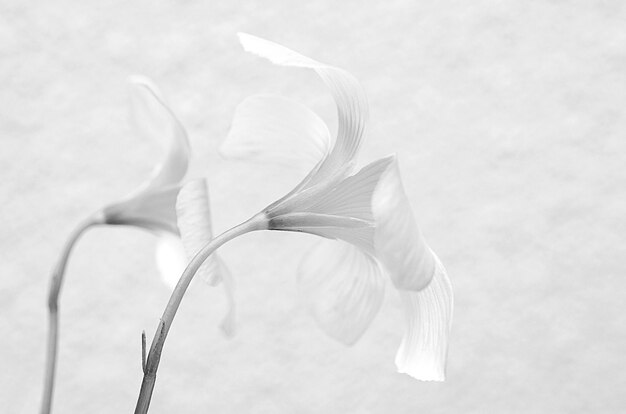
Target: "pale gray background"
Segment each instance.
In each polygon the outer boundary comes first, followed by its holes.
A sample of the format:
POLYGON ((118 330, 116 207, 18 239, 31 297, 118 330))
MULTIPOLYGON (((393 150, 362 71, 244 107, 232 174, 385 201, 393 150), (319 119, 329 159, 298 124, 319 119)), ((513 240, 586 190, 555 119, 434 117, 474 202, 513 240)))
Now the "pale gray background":
MULTIPOLYGON (((298 304, 294 275, 301 253, 314 242, 313 236, 261 233, 241 237, 221 250, 237 280, 239 336, 228 342, 216 329, 226 306, 222 291, 197 284, 188 293, 165 348, 151 413, 222 413, 345 413, 624 412, 626 408, 625 224, 626 194, 626 11, 623 1, 327 1, 300 3, 284 0, 262 2, 97 2, 41 2, 3 1, 0 7, 0 213, 0 411, 37 413, 41 389, 46 325, 46 294, 49 273, 70 230, 84 216, 130 192, 147 177, 159 156, 158 147, 134 137, 127 122, 126 76, 141 73, 154 79, 189 132, 195 155, 191 176, 206 175, 210 183, 215 225, 219 232, 251 216, 290 187, 289 169, 222 161, 216 153, 238 102, 257 92, 281 92, 309 104, 333 125, 334 105, 320 81, 308 71, 275 67, 240 50, 235 33, 245 31, 280 42, 315 58, 347 69, 360 79, 370 98, 371 117, 361 163, 397 151, 408 193, 426 237, 446 265, 455 287, 456 304, 447 383, 423 383, 395 373, 393 360, 404 326, 398 299, 390 287, 380 314, 358 345, 348 349, 324 336, 298 304)), ((132 412, 140 383, 140 331, 146 329, 150 338, 169 294, 155 274, 152 235, 135 229, 111 228, 91 230, 75 249, 62 299, 62 340, 55 407, 58 414, 132 412)))

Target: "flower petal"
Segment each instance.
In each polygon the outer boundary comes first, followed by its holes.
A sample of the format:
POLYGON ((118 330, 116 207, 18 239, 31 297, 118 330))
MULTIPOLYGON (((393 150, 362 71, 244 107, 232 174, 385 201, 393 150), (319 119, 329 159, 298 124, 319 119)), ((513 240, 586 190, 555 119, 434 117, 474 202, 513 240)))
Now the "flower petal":
MULTIPOLYGON (((197 179, 187 183, 180 191, 176 206, 178 217, 178 226, 188 259, 196 255, 213 237, 207 185, 205 179, 197 179)), ((213 253, 205 261, 198 270, 198 275, 213 287, 222 281, 228 303, 228 310, 221 324, 221 328, 225 335, 230 337, 234 335, 235 327, 234 281, 232 275, 217 253, 213 253)))
POLYGON ((373 221, 372 206, 372 198, 382 174, 388 169, 389 164, 393 161, 393 157, 386 157, 373 162, 364 167, 354 175, 343 179, 330 180, 324 183, 303 190, 279 203, 275 203, 268 207, 267 214, 271 216, 286 214, 293 212, 307 212, 328 215, 332 215, 356 218, 367 221, 373 221))
POLYGON ((149 182, 145 184, 145 188, 152 189, 179 184, 187 172, 190 155, 190 148, 185 130, 170 108, 166 105, 157 88, 149 79, 139 76, 134 76, 129 79, 131 86, 131 119, 138 133, 148 139, 157 141, 167 149, 167 154, 165 160, 156 166, 149 182))
POLYGON ((430 281, 433 276, 435 268, 435 261, 434 256, 426 244, 418 228, 410 205, 402 184, 397 162, 395 157, 381 178, 373 198, 373 211, 376 222, 375 246, 376 250, 376 256, 385 266, 396 288, 416 291, 424 288, 430 281))
POLYGON ((246 99, 237 107, 228 136, 221 145, 220 151, 225 157, 240 158, 245 158, 283 163, 300 167, 303 171, 308 172, 329 152, 332 139, 325 123, 312 111, 307 107, 295 101, 277 95, 256 95, 246 99))
POLYGON ((307 211, 358 218, 364 220, 373 220, 372 207, 372 198, 382 174, 386 171, 390 164, 395 159, 392 157, 385 157, 369 164, 361 169, 358 173, 345 179, 328 191, 325 191, 318 196, 311 200, 310 206, 306 207, 307 211))
POLYGON ((275 64, 279 65, 309 68, 315 70, 329 88, 336 102, 338 111, 338 127, 337 138, 330 154, 324 160, 316 174, 310 176, 306 186, 312 186, 335 174, 339 170, 349 170, 352 166, 360 145, 368 115, 368 107, 365 92, 356 79, 347 71, 316 61, 275 43, 244 33, 239 33, 239 39, 246 51, 268 59, 275 64))
POLYGON ((304 190, 276 206, 272 205, 265 212, 270 219, 269 229, 306 232, 333 239, 339 239, 349 242, 370 254, 374 254, 374 222, 372 212, 372 198, 381 175, 386 171, 393 158, 387 157, 373 162, 361 169, 358 173, 339 182, 331 181, 304 190))
POLYGON ((448 342, 452 319, 453 307, 453 295, 451 283, 442 264, 432 252, 435 262, 436 271, 432 280, 427 287, 418 292, 398 291, 403 301, 408 326, 401 345, 397 353, 395 361, 399 372, 407 374, 417 379, 427 381, 444 381, 448 342))
POLYGON ((298 272, 298 284, 300 293, 318 325, 331 337, 348 345, 354 344, 362 335, 368 327, 380 308, 384 294, 384 282, 379 265, 371 256, 364 254, 348 243, 323 241, 317 244, 303 259, 298 272))
POLYGON ((164 282, 169 288, 174 289, 188 262, 184 248, 179 238, 169 233, 161 233, 158 238, 155 251, 157 267, 164 282))
MULTIPOLYGON (((213 238, 210 210, 206 180, 202 179, 197 179, 187 183, 179 192, 176 206, 178 227, 188 259, 192 258, 213 238)), ((214 252, 201 266, 197 274, 211 285, 215 285, 220 282, 221 278, 216 254, 214 252)))

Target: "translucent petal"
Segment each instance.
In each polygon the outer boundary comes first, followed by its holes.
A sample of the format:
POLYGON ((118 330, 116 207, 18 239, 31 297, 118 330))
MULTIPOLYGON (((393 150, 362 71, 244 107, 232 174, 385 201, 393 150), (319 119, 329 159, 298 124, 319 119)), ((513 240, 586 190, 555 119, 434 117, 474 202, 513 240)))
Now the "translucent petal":
POLYGON ((368 220, 373 220, 372 209, 372 198, 381 176, 386 170, 393 159, 392 157, 386 157, 373 162, 362 168, 358 173, 345 179, 328 191, 313 199, 311 205, 306 208, 307 211, 336 215, 348 216, 368 220))
POLYGON ((372 198, 379 180, 392 161, 392 156, 378 160, 369 164, 352 176, 342 179, 341 177, 303 190, 278 205, 269 207, 266 213, 270 216, 292 212, 304 212, 351 217, 369 221, 373 221, 372 208, 372 198))
MULTIPOLYGON (((208 194, 206 181, 203 179, 197 179, 186 183, 179 193, 176 206, 178 226, 188 259, 193 258, 206 244, 210 242, 213 236, 208 194)), ((198 271, 198 276, 202 278, 210 284, 215 285, 221 281, 216 253, 214 253, 204 262, 198 271)))
POLYGON ((144 77, 134 76, 129 79, 131 86, 131 120, 139 134, 150 140, 159 142, 167 151, 166 159, 156 166, 150 179, 142 188, 152 189, 179 184, 187 172, 190 155, 190 149, 185 130, 174 114, 165 103, 158 90, 150 80, 144 77))
POLYGON ((330 336, 348 345, 354 344, 362 335, 368 327, 380 308, 384 294, 384 282, 379 265, 371 256, 364 254, 351 245, 341 242, 322 241, 306 254, 300 266, 298 274, 298 285, 301 296, 319 326, 330 336))
MULTIPOLYGON (((190 259, 213 238, 207 186, 205 179, 198 179, 189 182, 180 190, 176 207, 178 215, 178 226, 188 259, 190 259)), ((198 271, 198 275, 213 286, 222 281, 228 303, 228 309, 220 327, 226 336, 234 335, 235 325, 234 281, 232 275, 217 253, 214 253, 207 258, 198 271)))
POLYGON ((376 222, 375 246, 376 250, 376 256, 384 265, 397 289, 412 290, 420 290, 428 284, 433 276, 435 267, 435 260, 433 254, 427 246, 417 226, 414 215, 403 187, 397 163, 395 157, 380 180, 373 198, 373 211, 376 222))
POLYGON ((399 372, 407 374, 417 379, 427 381, 445 381, 445 371, 449 337, 452 322, 453 304, 453 295, 451 283, 442 264, 434 254, 436 270, 434 277, 427 287, 418 292, 399 291, 404 306, 407 322, 407 328, 401 345, 397 353, 395 362, 399 372))
POLYGON ((158 238, 155 252, 156 256, 156 264, 164 283, 173 290, 187 265, 187 259, 184 248, 179 238, 169 233, 161 233, 158 238))
POLYGON ((340 168, 354 160, 360 146, 368 115, 368 109, 367 100, 363 89, 355 78, 349 72, 316 61, 275 43, 247 34, 239 33, 240 40, 245 50, 252 53, 265 58, 278 65, 301 67, 314 69, 319 75, 329 88, 337 104, 338 116, 338 125, 337 138, 330 154, 323 162, 316 174, 310 176, 306 186, 311 186, 324 180, 340 168))
POLYGON ((229 134, 222 144, 220 151, 225 157, 242 158, 283 163, 300 168, 305 172, 310 171, 330 151, 331 137, 326 124, 313 112, 305 106, 295 101, 278 96, 270 95, 258 95, 247 98, 237 107, 229 134))

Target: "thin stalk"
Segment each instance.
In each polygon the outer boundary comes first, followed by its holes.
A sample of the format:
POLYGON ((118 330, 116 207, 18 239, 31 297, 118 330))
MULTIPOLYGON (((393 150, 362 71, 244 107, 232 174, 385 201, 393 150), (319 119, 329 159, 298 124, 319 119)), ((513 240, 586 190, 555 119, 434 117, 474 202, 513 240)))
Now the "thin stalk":
POLYGON ((181 276, 171 296, 162 316, 150 348, 145 366, 140 392, 134 414, 147 414, 156 380, 156 375, 160 361, 162 350, 168 333, 179 306, 186 291, 193 278, 202 264, 215 250, 228 241, 246 233, 257 230, 267 229, 267 222, 264 215, 258 215, 236 226, 216 237, 207 244, 194 256, 181 276))
POLYGON ((74 246, 83 233, 89 228, 94 225, 103 224, 103 218, 97 215, 82 222, 70 235, 63 249, 58 262, 52 274, 49 290, 48 302, 49 318, 48 338, 44 382, 44 386, 41 410, 41 414, 49 414, 51 410, 52 404, 58 347, 59 323, 58 303, 67 264, 70 254, 74 246))

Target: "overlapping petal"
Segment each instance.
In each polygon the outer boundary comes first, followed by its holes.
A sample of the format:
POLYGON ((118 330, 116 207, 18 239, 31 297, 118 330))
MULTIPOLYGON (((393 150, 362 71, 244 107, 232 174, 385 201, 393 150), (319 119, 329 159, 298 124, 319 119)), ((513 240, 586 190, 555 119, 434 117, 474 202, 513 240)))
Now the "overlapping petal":
POLYGON ((333 140, 324 121, 307 107, 293 100, 274 95, 256 95, 245 99, 236 109, 228 135, 221 145, 220 152, 225 156, 231 158, 242 158, 250 160, 269 161, 291 166, 295 165, 308 173, 330 150, 333 140))
MULTIPOLYGON (((443 380, 452 312, 452 289, 444 267, 426 244, 418 228, 401 180, 395 156, 376 161, 350 177, 361 141, 367 116, 367 105, 364 92, 354 77, 347 72, 316 61, 275 43, 245 34, 239 34, 244 49, 280 65, 309 68, 315 70, 331 90, 338 107, 338 128, 337 137, 327 152, 299 185, 284 197, 267 207, 263 213, 269 220, 269 230, 302 231, 350 243, 326 241, 321 245, 333 246, 328 248, 319 247, 308 253, 300 269, 299 283, 308 306, 320 326, 331 336, 345 343, 353 343, 364 331, 380 306, 379 279, 381 268, 385 270, 400 293, 406 313, 408 326, 396 359, 398 370, 421 380, 443 380)), ((274 105, 282 114, 271 113, 271 123, 300 123, 301 128, 296 135, 301 139, 308 139, 323 129, 319 127, 306 131, 309 126, 318 123, 289 120, 290 109, 274 105)), ((272 142, 287 141, 292 138, 278 125, 272 125, 272 131, 281 131, 282 136, 263 138, 272 142)), ((291 151, 289 160, 299 156, 298 151, 291 151)), ((305 145, 305 153, 314 153, 305 145)), ((249 127, 244 133, 255 132, 249 127)), ((255 115, 246 113, 251 120, 255 115)), ((262 116, 264 108, 257 112, 262 116)))
POLYGON ((435 266, 434 255, 427 246, 416 223, 413 212, 403 187, 397 161, 394 157, 387 170, 380 180, 379 184, 373 199, 373 210, 376 223, 375 245, 377 258, 382 261, 394 284, 399 289, 417 291, 427 286, 434 274, 435 266))
MULTIPOLYGON (((185 233, 191 233, 191 241, 187 248, 193 250, 202 239, 211 240, 210 218, 202 217, 208 210, 208 197, 205 186, 203 192, 199 183, 192 182, 190 189, 183 193, 184 205, 178 213, 176 207, 183 180, 188 169, 190 158, 190 149, 186 132, 176 117, 164 101, 159 91, 150 80, 144 77, 135 76, 130 78, 131 121, 135 128, 136 134, 159 144, 166 150, 165 160, 157 164, 150 179, 124 199, 105 208, 104 213, 107 224, 136 226, 149 230, 159 237, 156 249, 158 267, 166 284, 173 288, 187 263, 187 258, 181 242, 179 224, 185 226, 185 233), (179 221, 179 212, 185 217, 179 221)), ((215 261, 211 261, 202 269, 205 274, 210 273, 215 261)), ((218 271, 211 274, 217 275, 218 271)))
POLYGON ((370 255, 365 255, 352 245, 343 242, 321 241, 305 255, 298 272, 298 283, 300 294, 320 328, 331 337, 348 345, 354 344, 362 335, 378 312, 384 295, 384 281, 379 264, 370 255))
POLYGON ((373 254, 374 242, 374 218, 372 212, 372 199, 379 180, 393 159, 388 157, 371 163, 364 167, 357 173, 338 182, 332 181, 320 184, 297 193, 285 200, 277 206, 270 206, 266 211, 269 221, 269 230, 303 231, 333 239, 341 239, 353 244, 366 252, 373 254))
POLYGON ((349 72, 314 60, 302 55, 283 46, 245 33, 239 33, 240 40, 245 50, 249 52, 265 58, 278 65, 308 68, 315 70, 329 88, 337 104, 338 118, 338 131, 332 149, 319 165, 314 174, 310 174, 300 185, 297 189, 307 188, 323 181, 340 173, 348 174, 353 167, 356 156, 361 143, 368 115, 368 107, 365 92, 356 79, 349 72))

